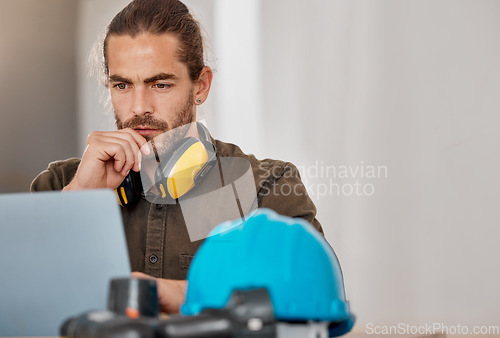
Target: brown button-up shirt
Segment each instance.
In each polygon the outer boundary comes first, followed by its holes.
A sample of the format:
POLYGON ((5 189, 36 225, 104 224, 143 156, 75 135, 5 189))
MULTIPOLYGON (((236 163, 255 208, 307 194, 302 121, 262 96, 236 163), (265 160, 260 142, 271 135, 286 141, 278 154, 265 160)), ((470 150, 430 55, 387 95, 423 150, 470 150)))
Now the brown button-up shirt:
MULTIPOLYGON (((188 232, 180 204, 159 204, 151 203, 143 198, 135 205, 121 208, 132 271, 140 271, 156 277, 172 279, 185 279, 190 262, 203 240, 191 241, 188 232)), ((316 208, 308 195, 305 187, 300 178, 297 168, 290 163, 270 159, 258 160, 252 155, 246 155, 235 145, 219 141, 215 141, 218 160, 222 158, 240 157, 246 159, 250 163, 254 178, 257 195, 257 203, 259 208, 270 208, 280 214, 293 217, 302 217, 311 223, 323 235, 322 227, 316 218, 316 208)), ((58 161, 50 163, 47 169, 37 176, 31 186, 31 191, 62 190, 73 178, 80 163, 80 159, 69 159, 64 161, 58 161)))

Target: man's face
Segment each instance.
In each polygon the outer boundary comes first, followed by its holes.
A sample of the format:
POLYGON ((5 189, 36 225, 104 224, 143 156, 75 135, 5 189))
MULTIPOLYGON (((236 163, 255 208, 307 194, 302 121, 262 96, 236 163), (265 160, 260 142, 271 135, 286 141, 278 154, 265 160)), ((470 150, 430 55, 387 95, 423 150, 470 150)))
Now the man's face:
POLYGON ((162 133, 190 122, 194 120, 195 113, 194 98, 194 86, 189 76, 187 66, 175 57, 179 42, 176 36, 169 34, 152 35, 145 33, 133 38, 127 35, 123 36, 110 36, 108 41, 107 56, 110 77, 109 82, 112 103, 115 113, 116 122, 118 129, 127 128, 132 128, 147 139, 150 140, 162 133))

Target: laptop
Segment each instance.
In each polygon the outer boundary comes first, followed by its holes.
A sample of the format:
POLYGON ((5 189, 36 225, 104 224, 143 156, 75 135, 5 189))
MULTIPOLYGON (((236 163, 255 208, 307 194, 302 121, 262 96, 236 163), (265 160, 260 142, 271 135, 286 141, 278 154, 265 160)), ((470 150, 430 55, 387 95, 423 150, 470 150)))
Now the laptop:
POLYGON ((10 194, 0 195, 0 337, 11 336, 59 336, 59 329, 65 319, 89 310, 105 310, 109 285, 111 278, 130 277, 130 266, 122 220, 116 196, 112 190, 88 190, 72 192, 50 192, 10 194))

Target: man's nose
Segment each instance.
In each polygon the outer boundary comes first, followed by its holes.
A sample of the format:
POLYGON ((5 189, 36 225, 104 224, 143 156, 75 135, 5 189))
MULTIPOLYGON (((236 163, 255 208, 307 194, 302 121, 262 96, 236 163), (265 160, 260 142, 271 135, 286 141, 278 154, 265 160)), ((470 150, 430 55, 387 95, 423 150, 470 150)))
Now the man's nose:
POLYGON ((132 108, 135 115, 153 114, 153 111, 152 107, 151 98, 149 97, 149 93, 147 89, 143 87, 137 87, 134 91, 133 104, 132 108))

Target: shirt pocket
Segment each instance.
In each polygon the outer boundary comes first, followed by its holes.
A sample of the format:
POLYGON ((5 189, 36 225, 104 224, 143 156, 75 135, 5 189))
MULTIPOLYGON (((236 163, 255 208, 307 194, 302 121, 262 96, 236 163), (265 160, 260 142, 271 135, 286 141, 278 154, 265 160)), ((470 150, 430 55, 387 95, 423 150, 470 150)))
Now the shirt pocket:
POLYGON ((179 278, 182 279, 186 279, 187 273, 192 260, 194 256, 193 255, 185 254, 180 254, 179 257, 179 266, 180 274, 179 278))

